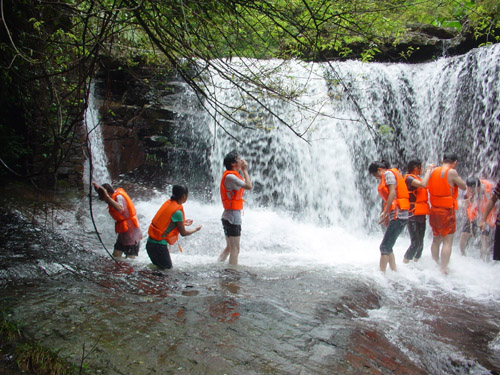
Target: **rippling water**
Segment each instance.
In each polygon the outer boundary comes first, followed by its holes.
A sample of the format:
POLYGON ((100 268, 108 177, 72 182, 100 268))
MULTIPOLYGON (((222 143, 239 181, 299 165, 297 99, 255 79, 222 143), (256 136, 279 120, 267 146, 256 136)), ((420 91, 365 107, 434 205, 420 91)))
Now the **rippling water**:
MULTIPOLYGON (((500 282, 497 277, 500 264, 480 262, 477 249, 468 257, 453 253, 448 277, 443 276, 430 257, 429 238, 421 262, 404 265, 400 262, 409 242, 408 237, 401 237, 395 248, 399 271, 383 275, 378 270, 380 233, 371 235, 347 233, 343 228, 323 227, 302 222, 285 213, 248 206, 244 216, 240 265, 232 269, 215 261, 224 244, 219 206, 200 202, 193 196, 185 205, 186 215, 204 226, 200 232, 181 240, 184 252, 172 251, 174 270, 160 272, 151 268, 143 243, 138 260, 120 262, 121 269, 109 258, 91 230, 86 199, 72 203, 76 209, 52 211, 52 226, 41 229, 3 217, 5 230, 1 275, 3 280, 9 275, 9 285, 3 284, 2 305, 10 308, 13 319, 27 323, 27 329, 36 339, 58 348, 76 361, 85 355, 85 361, 103 373, 120 374, 186 373, 191 374, 357 374, 362 373, 451 374, 491 374, 500 370, 500 348, 498 344, 500 282)), ((140 198, 139 188, 135 200, 141 223, 148 223, 165 198, 165 194, 155 193, 140 198)), ((94 213, 105 244, 111 249, 114 242, 113 226, 102 202, 94 202, 94 213)))

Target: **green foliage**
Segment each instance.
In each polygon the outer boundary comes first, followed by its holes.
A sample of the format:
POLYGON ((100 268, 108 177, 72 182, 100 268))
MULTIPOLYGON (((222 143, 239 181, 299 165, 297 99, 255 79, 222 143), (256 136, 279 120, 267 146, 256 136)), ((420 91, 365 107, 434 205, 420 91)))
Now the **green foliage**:
MULTIPOLYGON (((237 83, 243 81, 253 88, 242 96, 263 101, 264 96, 279 96, 292 101, 302 89, 293 87, 284 88, 279 80, 271 79, 273 72, 255 72, 246 76, 223 65, 225 60, 234 57, 265 58, 296 58, 310 60, 323 60, 331 58, 359 58, 365 61, 373 60, 386 46, 404 43, 413 24, 425 24, 471 32, 483 44, 499 42, 500 12, 498 0, 273 0, 163 0, 66 0, 33 4, 33 0, 17 0, 4 7, 3 26, 0 36, 0 109, 2 116, 0 126, 0 158, 12 173, 26 178, 56 173, 71 147, 86 104, 88 84, 98 65, 100 56, 109 56, 129 67, 151 64, 174 69, 206 100, 216 100, 205 93, 204 71, 196 73, 196 68, 202 65, 218 69, 222 74, 237 83)), ((246 111, 242 109, 221 109, 221 115, 238 122, 235 112, 246 111)), ((401 53, 402 58, 409 58, 416 50, 409 48, 401 53)))

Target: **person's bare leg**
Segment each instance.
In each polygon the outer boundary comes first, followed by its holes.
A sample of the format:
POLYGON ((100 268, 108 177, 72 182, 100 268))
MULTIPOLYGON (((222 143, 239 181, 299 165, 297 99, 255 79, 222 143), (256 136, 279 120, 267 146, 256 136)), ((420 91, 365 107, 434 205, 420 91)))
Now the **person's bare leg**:
POLYGON ((488 262, 491 258, 490 254, 491 246, 488 236, 482 234, 481 237, 481 259, 484 261, 488 262))
POLYGON ((113 251, 113 257, 118 258, 122 258, 123 252, 115 249, 113 251))
POLYGON ((219 262, 223 262, 226 260, 230 253, 230 248, 229 237, 226 236, 226 246, 222 253, 219 256, 218 260, 219 262))
POLYGON ((443 240, 443 237, 441 236, 433 236, 433 240, 431 246, 431 251, 432 257, 439 265, 440 259, 440 246, 443 240))
POLYGON ((380 266, 380 271, 385 273, 387 266, 387 265, 389 261, 389 256, 387 255, 381 254, 379 266, 380 266))
POLYGON ((392 253, 388 256, 388 260, 389 264, 391 270, 395 272, 397 271, 396 263, 394 253, 392 253))
POLYGON ((229 264, 233 265, 237 265, 238 263, 238 258, 240 250, 240 236, 236 237, 229 237, 230 248, 229 263, 229 264))
POLYGON ((451 256, 452 248, 454 233, 453 234, 449 234, 444 237, 443 244, 441 251, 441 272, 444 274, 448 274, 448 266, 451 256))
POLYGON ((469 238, 470 238, 470 233, 464 232, 462 232, 460 236, 459 247, 460 245, 461 254, 464 256, 466 256, 466 250, 469 238))

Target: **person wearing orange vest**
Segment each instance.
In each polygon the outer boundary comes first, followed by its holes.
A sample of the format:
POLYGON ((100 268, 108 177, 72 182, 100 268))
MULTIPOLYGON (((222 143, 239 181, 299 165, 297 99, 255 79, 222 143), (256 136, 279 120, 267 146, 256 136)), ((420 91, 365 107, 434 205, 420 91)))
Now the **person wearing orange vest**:
MULTIPOLYGON (((477 226, 484 212, 489 199, 493 192, 493 183, 483 179, 480 180, 475 177, 469 177, 466 181, 467 189, 464 202, 465 206, 467 219, 462 229, 460 240, 460 248, 462 255, 466 256, 466 249, 471 235, 476 237, 477 226)), ((486 221, 488 226, 481 230, 481 248, 480 252, 482 260, 488 260, 488 255, 491 246, 490 233, 489 229, 495 227, 496 212, 491 212, 486 221)))
POLYGON ((385 273, 388 263, 392 271, 397 271, 393 249, 394 244, 408 222, 409 198, 408 190, 405 182, 399 170, 395 168, 390 168, 389 163, 383 160, 371 163, 368 169, 371 175, 380 181, 378 187, 378 192, 385 203, 381 214, 379 223, 384 223, 387 227, 380 247, 381 255, 379 267, 381 271, 385 273))
POLYGON ((93 182, 94 188, 99 195, 99 199, 107 203, 110 216, 115 220, 115 231, 118 235, 114 247, 113 256, 119 258, 124 254, 128 258, 134 259, 138 254, 140 242, 142 238, 142 232, 136 214, 136 210, 132 201, 126 192, 121 188, 114 189, 110 184, 104 184, 100 187, 97 183, 93 182))
POLYGON ((410 237, 410 245, 405 254, 403 259, 403 263, 407 263, 411 260, 418 261, 422 255, 424 238, 426 229, 426 216, 429 212, 427 184, 434 165, 429 165, 422 180, 419 176, 422 174, 423 168, 422 163, 419 159, 409 160, 408 167, 408 173, 404 177, 409 193, 409 199, 410 205, 409 214, 408 229, 410 237))
MULTIPOLYGON (((493 192, 489 198, 484 210, 479 226, 480 230, 484 230, 487 221, 497 201, 500 200, 500 180, 499 180, 493 192)), ((493 251, 493 260, 500 261, 500 211, 499 209, 496 217, 495 226, 496 226, 495 233, 493 251)))
POLYGON ((461 179, 455 169, 458 158, 456 154, 448 152, 444 154, 441 166, 434 169, 428 183, 429 198, 431 205, 429 216, 429 223, 433 231, 433 239, 431 247, 432 258, 438 263, 443 274, 448 274, 448 266, 451 256, 453 240, 454 234, 456 230, 456 218, 455 211, 458 206, 457 200, 458 194, 458 189, 465 190, 466 186, 465 182, 461 179))
POLYGON ((184 237, 192 234, 200 230, 203 227, 200 225, 190 231, 184 227, 192 224, 193 220, 185 218, 184 210, 182 205, 188 200, 188 187, 180 185, 174 185, 172 191, 172 195, 170 199, 164 202, 153 218, 148 230, 148 239, 146 245, 146 249, 152 263, 160 269, 168 269, 172 268, 172 263, 169 251, 168 246, 176 243, 178 239, 179 234, 184 237))
POLYGON ((243 200, 244 190, 252 190, 252 183, 248 171, 248 163, 240 157, 236 151, 232 151, 225 156, 224 163, 226 170, 223 174, 220 185, 220 194, 224 210, 221 218, 226 240, 226 247, 219 256, 218 261, 223 263, 229 255, 229 264, 234 265, 238 265, 238 258, 240 250, 241 227, 242 221, 243 200))

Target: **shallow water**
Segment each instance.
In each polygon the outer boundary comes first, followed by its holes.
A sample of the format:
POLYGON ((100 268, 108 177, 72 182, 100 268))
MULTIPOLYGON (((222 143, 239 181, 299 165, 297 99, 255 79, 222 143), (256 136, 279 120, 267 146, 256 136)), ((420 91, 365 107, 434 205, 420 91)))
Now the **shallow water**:
MULTIPOLYGON (((120 262, 121 268, 110 259, 92 232, 87 199, 69 201, 70 210, 61 208, 51 212, 50 220, 33 225, 2 215, 4 229, 1 273, 2 305, 10 310, 11 318, 25 323, 28 333, 46 345, 62 349, 62 353, 78 363, 83 358, 94 369, 107 374, 355 374, 491 374, 500 371, 499 318, 500 282, 497 277, 500 265, 480 262, 476 249, 471 249, 469 257, 460 257, 456 245, 447 278, 442 275, 430 256, 429 238, 421 262, 404 265, 400 262, 410 240, 402 236, 395 249, 399 270, 382 275, 378 270, 380 232, 369 235, 347 233, 346 229, 309 224, 288 213, 250 207, 245 210, 240 265, 234 268, 215 262, 224 245, 218 204, 199 202, 194 195, 185 205, 186 216, 203 225, 201 232, 180 240, 184 252, 172 251, 174 270, 159 272, 151 267, 143 243, 139 259, 120 262)), ((165 198, 161 193, 137 195, 136 204, 143 230, 165 198)), ((112 250, 114 240, 112 221, 98 200, 94 205, 94 214, 105 245, 112 250)))

